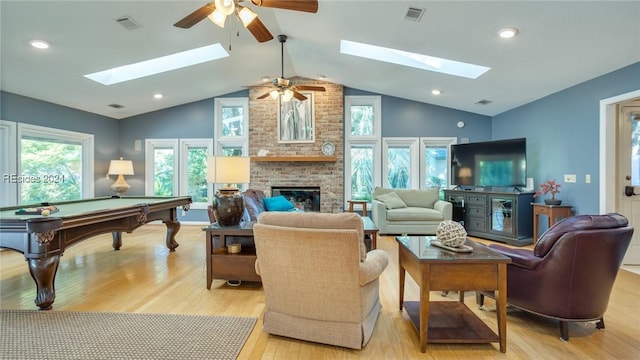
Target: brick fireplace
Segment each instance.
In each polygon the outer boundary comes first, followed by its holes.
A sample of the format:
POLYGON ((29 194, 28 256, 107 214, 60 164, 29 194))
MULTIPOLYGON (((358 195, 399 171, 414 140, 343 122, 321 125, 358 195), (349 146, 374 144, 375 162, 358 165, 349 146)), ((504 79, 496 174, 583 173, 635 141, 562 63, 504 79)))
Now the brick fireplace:
POLYGON ((251 180, 250 187, 264 191, 269 197, 273 186, 302 187, 318 187, 320 191, 320 212, 341 212, 343 208, 343 98, 343 86, 331 83, 296 77, 291 79, 295 85, 325 86, 326 92, 314 92, 315 141, 311 143, 279 143, 277 129, 278 113, 278 101, 269 98, 260 100, 256 99, 266 91, 264 86, 250 87, 249 92, 249 155, 255 157, 260 149, 269 150, 268 156, 290 157, 286 161, 268 162, 252 161, 251 166, 251 180), (336 147, 336 161, 305 161, 305 157, 322 157, 321 145, 325 141, 331 141, 336 147))

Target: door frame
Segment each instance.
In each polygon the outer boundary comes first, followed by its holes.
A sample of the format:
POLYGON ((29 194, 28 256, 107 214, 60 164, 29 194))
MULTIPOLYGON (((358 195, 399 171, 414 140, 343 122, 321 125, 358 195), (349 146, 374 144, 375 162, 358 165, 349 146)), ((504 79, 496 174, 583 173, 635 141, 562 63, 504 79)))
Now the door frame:
POLYGON ((620 187, 615 165, 617 144, 616 140, 617 128, 618 104, 624 102, 640 97, 640 89, 605 99, 600 100, 600 115, 599 128, 600 132, 599 165, 600 170, 599 208, 601 214, 618 211, 616 192, 620 191, 620 187))

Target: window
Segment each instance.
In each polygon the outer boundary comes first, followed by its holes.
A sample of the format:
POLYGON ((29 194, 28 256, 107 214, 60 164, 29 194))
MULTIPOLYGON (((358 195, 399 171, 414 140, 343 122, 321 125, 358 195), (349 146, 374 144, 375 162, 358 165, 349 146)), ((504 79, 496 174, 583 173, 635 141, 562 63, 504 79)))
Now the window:
POLYGON ((212 139, 180 139, 180 177, 179 181, 180 187, 180 195, 192 196, 192 208, 200 208, 205 209, 209 203, 208 199, 212 196, 212 188, 207 181, 207 157, 212 154, 212 139))
POLYGON ((384 162, 383 161, 384 187, 404 189, 415 188, 419 188, 419 171, 418 138, 384 138, 383 156, 384 162))
POLYGON ((51 201, 75 200, 93 197, 93 151, 93 135, 25 124, 19 124, 18 129, 18 176, 17 180, 18 202, 24 204, 51 201))
POLYGON ((216 155, 237 156, 247 156, 248 142, 248 98, 216 98, 214 102, 215 110, 214 121, 215 125, 216 149, 216 155))
MULTIPOLYGON (((215 109, 214 118, 216 143, 215 156, 248 156, 248 98, 216 98, 214 102, 215 109)), ((241 189, 246 189, 250 184, 238 184, 241 189)), ((221 184, 214 184, 214 188, 221 186, 221 184)))
POLYGON ((429 188, 436 187, 440 188, 441 198, 444 199, 444 194, 443 190, 447 188, 450 182, 449 170, 450 145, 457 143, 457 138, 453 137, 443 137, 439 138, 420 138, 421 148, 421 161, 420 159, 422 177, 421 188, 429 188))
POLYGON ((146 186, 145 193, 148 196, 173 196, 178 195, 178 179, 175 172, 179 168, 178 147, 178 139, 146 139, 145 182, 146 186))
POLYGON ((151 196, 191 196, 193 202, 190 208, 197 209, 205 209, 209 203, 208 199, 211 197, 211 187, 207 182, 207 157, 212 153, 212 140, 208 139, 146 139, 146 195, 151 196))
POLYGON ((345 163, 347 167, 345 177, 345 199, 371 200, 374 187, 381 185, 381 148, 380 144, 381 130, 381 96, 345 96, 345 127, 346 131, 345 142, 345 163))
POLYGON ((373 193, 373 179, 375 178, 374 169, 374 157, 375 146, 371 144, 367 143, 360 144, 356 142, 352 142, 350 146, 349 162, 350 166, 347 176, 350 180, 350 198, 356 200, 370 200, 373 193))
POLYGON ((14 174, 17 174, 16 151, 16 123, 2 120, 0 120, 0 171, 3 175, 3 178, 0 197, 0 206, 6 206, 17 205, 17 182, 12 182, 10 177, 14 174))

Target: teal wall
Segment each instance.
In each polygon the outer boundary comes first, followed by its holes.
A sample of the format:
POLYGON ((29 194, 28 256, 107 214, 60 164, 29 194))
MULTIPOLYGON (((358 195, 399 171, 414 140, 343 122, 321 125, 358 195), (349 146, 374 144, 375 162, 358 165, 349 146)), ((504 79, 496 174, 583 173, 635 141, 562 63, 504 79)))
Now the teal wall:
POLYGON ((119 139, 120 121, 107 117, 43 101, 6 92, 0 92, 0 119, 15 122, 55 128, 64 130, 80 132, 94 135, 94 160, 95 196, 108 196, 114 193, 109 187, 113 181, 106 178, 110 161, 121 156, 119 139))
POLYGON ((562 182, 565 174, 577 174, 577 183, 563 184, 557 197, 574 207, 574 212, 578 214, 599 214, 599 138, 600 104, 601 100, 640 89, 640 62, 618 70, 574 86, 493 117, 492 122, 492 139, 501 139, 523 137, 527 137, 527 167, 528 177, 534 178, 536 189, 541 182, 552 179, 556 179, 562 182), (591 184, 585 184, 585 174, 591 174, 591 184))
MULTIPOLYGON (((536 186, 542 181, 552 179, 562 180, 564 174, 577 174, 578 182, 574 184, 563 184, 559 197, 574 206, 576 213, 599 213, 599 102, 603 99, 640 89, 640 62, 574 86, 504 113, 491 117, 389 96, 382 95, 382 132, 385 137, 407 137, 448 136, 468 139, 472 142, 527 137, 528 176, 534 178, 536 186), (584 174, 591 174, 592 184, 584 184, 584 174), (464 121, 466 126, 461 129, 456 127, 457 121, 464 121)), ((131 195, 144 195, 144 151, 134 151, 134 140, 150 138, 213 138, 214 98, 208 99, 118 120, 6 92, 0 92, 0 117, 6 120, 95 134, 95 180, 96 196, 110 195, 111 191, 108 187, 112 180, 104 179, 110 160, 121 156, 134 161, 136 175, 127 179, 132 186, 131 195)), ((377 95, 362 90, 345 88, 344 95, 377 95)), ((206 220, 206 216, 204 212, 190 215, 188 219, 206 220)), ((239 97, 248 96, 247 90, 225 95, 224 97, 239 97)))

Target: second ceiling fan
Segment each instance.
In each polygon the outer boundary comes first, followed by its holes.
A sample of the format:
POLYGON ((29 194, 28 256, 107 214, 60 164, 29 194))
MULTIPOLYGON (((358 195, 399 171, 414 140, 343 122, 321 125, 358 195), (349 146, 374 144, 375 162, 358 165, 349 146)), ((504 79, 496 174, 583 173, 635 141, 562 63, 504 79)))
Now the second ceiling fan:
MULTIPOLYGON (((273 36, 258 17, 257 14, 248 7, 241 5, 245 0, 215 0, 204 5, 174 24, 174 26, 187 29, 190 28, 207 17, 218 26, 223 27, 226 21, 226 17, 235 14, 242 24, 248 29, 258 42, 265 42, 273 39, 273 36)), ((246 0, 258 7, 276 8, 313 13, 316 13, 318 9, 318 0, 246 0)))
POLYGON ((274 79, 272 82, 276 88, 258 97, 258 99, 264 99, 268 97, 275 99, 281 97, 282 101, 289 101, 294 97, 302 102, 308 98, 298 91, 325 91, 325 88, 320 86, 296 85, 292 85, 291 80, 284 78, 284 44, 287 39, 287 35, 278 35, 278 39, 281 44, 281 77, 274 79))

